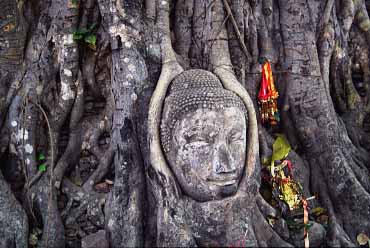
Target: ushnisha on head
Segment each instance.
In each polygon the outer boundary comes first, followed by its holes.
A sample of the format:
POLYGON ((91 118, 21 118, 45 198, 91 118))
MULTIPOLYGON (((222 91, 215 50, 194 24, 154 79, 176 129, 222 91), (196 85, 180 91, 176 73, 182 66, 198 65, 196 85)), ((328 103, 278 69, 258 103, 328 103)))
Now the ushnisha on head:
POLYGON ((198 201, 206 201, 220 199, 235 194, 245 167, 247 135, 247 115, 245 107, 241 99, 232 92, 224 89, 219 79, 213 74, 207 71, 197 69, 183 72, 172 81, 169 93, 165 100, 161 123, 161 142, 168 162, 183 192, 190 197, 198 201))

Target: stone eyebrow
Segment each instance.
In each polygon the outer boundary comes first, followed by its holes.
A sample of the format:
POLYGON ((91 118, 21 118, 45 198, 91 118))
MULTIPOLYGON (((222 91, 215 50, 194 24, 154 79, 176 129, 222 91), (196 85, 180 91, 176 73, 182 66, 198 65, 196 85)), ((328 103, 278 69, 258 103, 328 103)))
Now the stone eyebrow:
POLYGON ((221 128, 216 125, 212 124, 202 124, 204 125, 190 126, 185 127, 184 134, 185 135, 188 137, 189 137, 195 134, 201 134, 213 132, 219 133, 220 129, 221 128), (205 129, 203 128, 207 126, 209 128, 205 129))

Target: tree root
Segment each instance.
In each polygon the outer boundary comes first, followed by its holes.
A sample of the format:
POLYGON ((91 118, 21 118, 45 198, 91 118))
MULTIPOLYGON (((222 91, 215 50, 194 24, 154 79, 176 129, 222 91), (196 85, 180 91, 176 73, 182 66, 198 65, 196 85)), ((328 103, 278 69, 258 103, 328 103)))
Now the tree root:
POLYGON ((0 226, 3 228, 0 228, 0 248, 19 247, 28 247, 28 219, 26 214, 22 207, 19 203, 15 198, 10 188, 7 184, 1 172, 0 173, 0 226))

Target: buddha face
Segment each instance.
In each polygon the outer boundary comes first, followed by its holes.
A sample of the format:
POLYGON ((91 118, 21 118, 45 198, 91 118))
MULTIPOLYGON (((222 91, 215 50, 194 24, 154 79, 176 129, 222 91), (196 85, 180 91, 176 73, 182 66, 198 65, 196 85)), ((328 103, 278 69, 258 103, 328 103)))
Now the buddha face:
POLYGON ((219 110, 203 109, 198 109, 184 115, 175 125, 173 135, 170 142, 171 148, 167 157, 169 164, 177 179, 184 193, 198 201, 206 201, 223 198, 236 193, 240 179, 244 169, 246 153, 246 119, 242 110, 236 107, 230 107, 219 110))

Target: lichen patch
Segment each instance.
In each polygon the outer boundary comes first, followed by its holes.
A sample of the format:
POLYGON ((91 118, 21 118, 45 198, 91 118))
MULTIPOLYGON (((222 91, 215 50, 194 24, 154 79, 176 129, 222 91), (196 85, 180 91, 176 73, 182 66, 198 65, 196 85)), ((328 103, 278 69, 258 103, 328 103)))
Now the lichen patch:
POLYGON ((62 99, 66 101, 69 100, 74 99, 74 93, 71 88, 69 84, 63 81, 61 81, 61 95, 62 99))
POLYGON ((31 154, 32 154, 33 150, 33 149, 32 145, 28 144, 26 144, 24 148, 26 153, 31 154))
POLYGON ((28 140, 29 135, 28 131, 22 128, 21 128, 16 135, 16 137, 17 141, 26 140, 28 140))

